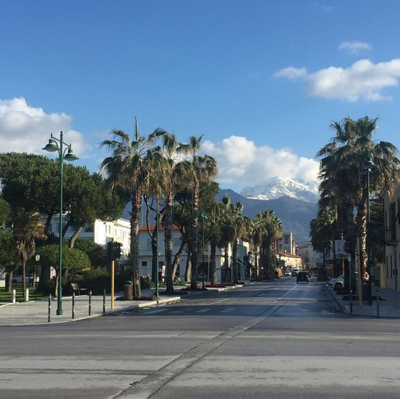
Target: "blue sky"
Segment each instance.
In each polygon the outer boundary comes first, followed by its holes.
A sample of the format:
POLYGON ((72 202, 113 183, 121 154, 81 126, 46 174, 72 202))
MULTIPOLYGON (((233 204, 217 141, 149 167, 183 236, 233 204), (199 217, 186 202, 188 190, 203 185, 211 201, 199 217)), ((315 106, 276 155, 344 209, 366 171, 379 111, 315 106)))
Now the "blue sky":
POLYGON ((198 0, 88 1, 0 1, 0 151, 25 151, 39 153, 51 134, 63 129, 80 157, 80 163, 95 171, 106 154, 97 147, 113 127, 133 132, 134 116, 138 117, 141 134, 148 134, 159 126, 171 131, 183 142, 191 135, 204 135, 204 151, 216 157, 220 167, 220 185, 238 190, 278 175, 314 182, 318 167, 314 155, 331 137, 330 122, 348 117, 355 119, 366 115, 380 118, 377 140, 390 141, 400 148, 398 111, 400 102, 398 82, 400 78, 400 28, 398 22, 400 4, 397 0, 373 1, 198 0))

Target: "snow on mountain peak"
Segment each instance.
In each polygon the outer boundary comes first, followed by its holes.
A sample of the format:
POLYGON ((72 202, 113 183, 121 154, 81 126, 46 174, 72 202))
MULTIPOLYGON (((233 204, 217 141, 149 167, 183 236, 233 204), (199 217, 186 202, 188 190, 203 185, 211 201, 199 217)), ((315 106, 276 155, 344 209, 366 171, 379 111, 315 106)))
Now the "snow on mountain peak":
POLYGON ((285 196, 313 203, 317 203, 319 198, 318 189, 318 183, 305 183, 291 179, 291 178, 276 177, 252 187, 247 187, 242 190, 240 194, 250 199, 270 200, 279 198, 285 196))

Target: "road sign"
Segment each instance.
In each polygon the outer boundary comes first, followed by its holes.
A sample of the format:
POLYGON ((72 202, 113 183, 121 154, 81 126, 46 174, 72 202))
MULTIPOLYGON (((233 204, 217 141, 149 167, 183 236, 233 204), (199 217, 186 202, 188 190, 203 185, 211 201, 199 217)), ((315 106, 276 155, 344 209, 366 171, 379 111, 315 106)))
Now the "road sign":
POLYGON ((339 259, 347 259, 348 252, 347 254, 346 249, 346 240, 335 240, 335 248, 336 258, 339 259))

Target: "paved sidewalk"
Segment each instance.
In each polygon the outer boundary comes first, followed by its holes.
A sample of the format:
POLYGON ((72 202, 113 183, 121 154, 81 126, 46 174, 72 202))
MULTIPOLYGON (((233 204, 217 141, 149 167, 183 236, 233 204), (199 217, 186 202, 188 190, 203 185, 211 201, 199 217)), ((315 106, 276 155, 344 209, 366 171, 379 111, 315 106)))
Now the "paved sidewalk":
POLYGON ((361 309, 358 300, 353 301, 353 305, 352 314, 350 311, 350 302, 342 299, 343 295, 339 295, 330 287, 328 290, 332 296, 338 303, 341 307, 344 313, 362 316, 378 317, 378 311, 379 313, 379 317, 394 318, 400 318, 400 292, 388 289, 379 288, 379 287, 372 286, 372 295, 375 296, 378 290, 379 294, 379 309, 376 300, 374 300, 372 306, 368 305, 366 301, 363 301, 363 305, 361 309))
MULTIPOLYGON (((15 326, 62 323, 80 320, 92 317, 98 317, 103 315, 103 296, 92 296, 91 307, 91 316, 89 316, 89 296, 85 295, 75 296, 75 318, 72 320, 72 297, 63 297, 62 305, 63 311, 63 316, 56 316, 57 304, 57 298, 53 299, 51 303, 51 321, 48 323, 48 300, 42 300, 12 304, 10 303, 0 306, 0 326, 15 326)), ((134 300, 128 301, 114 301, 116 307, 111 312, 111 298, 108 294, 106 297, 106 314, 109 313, 138 308, 156 306, 160 304, 172 303, 181 300, 180 296, 166 297, 162 297, 157 301, 134 300)), ((143 290, 143 296, 151 296, 155 290, 143 290)), ((116 293, 115 297, 123 296, 123 293, 116 293)))

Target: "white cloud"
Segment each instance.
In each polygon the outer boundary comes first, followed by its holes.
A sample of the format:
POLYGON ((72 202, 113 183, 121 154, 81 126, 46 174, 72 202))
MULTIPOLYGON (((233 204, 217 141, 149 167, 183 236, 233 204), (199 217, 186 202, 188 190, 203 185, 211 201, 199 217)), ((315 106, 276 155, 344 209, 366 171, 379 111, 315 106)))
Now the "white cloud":
POLYGON ((354 41, 345 41, 343 42, 338 46, 338 50, 346 51, 350 54, 354 54, 358 53, 362 51, 367 51, 372 49, 372 47, 369 43, 356 40, 354 41))
POLYGON ((42 108, 36 108, 28 105, 24 98, 16 98, 9 100, 0 100, 0 152, 24 152, 45 155, 50 154, 43 151, 42 148, 47 144, 50 137, 50 133, 53 133, 58 139, 60 130, 64 132, 64 141, 71 144, 76 154, 81 158, 90 150, 90 146, 85 143, 82 133, 71 129, 71 117, 64 113, 56 113, 46 114, 42 108))
POLYGON ((277 78, 282 77, 287 78, 291 80, 295 80, 301 78, 306 78, 308 74, 306 68, 296 68, 291 66, 286 68, 285 68, 278 71, 273 76, 277 78))
POLYGON ((392 99, 392 97, 383 95, 381 92, 384 88, 397 86, 400 78, 400 59, 394 59, 390 61, 375 64, 367 59, 363 59, 346 68, 336 67, 332 66, 313 73, 304 73, 305 68, 295 68, 291 67, 280 70, 273 75, 276 77, 285 77, 294 80, 286 70, 290 69, 292 76, 302 77, 307 83, 307 94, 312 97, 320 97, 328 99, 339 99, 353 102, 362 99, 366 101, 387 101, 392 99))
POLYGON ((256 146, 254 142, 244 137, 235 136, 231 136, 218 143, 214 143, 208 140, 204 142, 203 147, 204 152, 217 160, 219 173, 217 179, 221 183, 229 183, 233 186, 241 188, 264 181, 276 176, 292 178, 312 183, 316 183, 319 167, 319 163, 313 159, 301 157, 293 153, 291 149, 284 148, 276 150, 268 146, 256 146))

